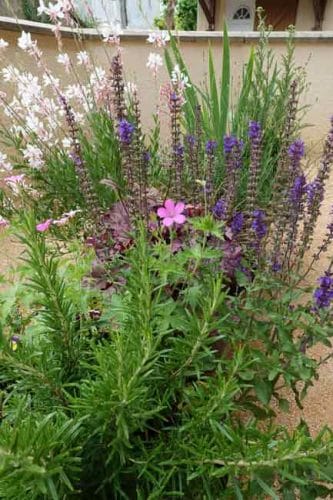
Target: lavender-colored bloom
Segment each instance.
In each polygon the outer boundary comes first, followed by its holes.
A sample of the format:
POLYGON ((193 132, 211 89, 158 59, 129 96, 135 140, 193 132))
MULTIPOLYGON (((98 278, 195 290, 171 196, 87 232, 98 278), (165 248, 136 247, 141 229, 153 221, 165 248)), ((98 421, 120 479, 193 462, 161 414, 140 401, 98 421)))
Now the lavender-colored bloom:
POLYGON ((174 152, 177 157, 182 157, 184 153, 184 148, 182 144, 177 144, 174 148, 174 152))
POLYGON ((214 140, 210 140, 206 142, 205 150, 208 155, 212 155, 217 147, 217 142, 214 140))
POLYGON ((224 153, 226 154, 230 154, 235 147, 236 146, 238 145, 238 139, 234 136, 226 136, 228 135, 224 136, 224 153))
POLYGON ((120 141, 124 144, 128 145, 132 142, 133 134, 135 127, 132 123, 128 122, 126 119, 122 119, 121 121, 120 119, 118 126, 118 130, 120 141))
POLYGON ((256 235, 259 240, 263 239, 267 232, 267 225, 265 224, 265 220, 266 216, 264 211, 259 209, 258 209, 254 211, 253 210, 253 215, 252 228, 254 231, 256 235))
POLYGON ((185 138, 185 139, 190 148, 194 147, 197 141, 196 137, 194 135, 188 134, 185 138))
POLYGON ((143 152, 143 161, 147 163, 151 160, 151 153, 147 150, 143 152))
POLYGON ((241 212, 236 212, 233 217, 231 224, 231 229, 233 234, 238 234, 242 231, 244 223, 244 214, 241 212))
POLYGON ((233 278, 236 270, 240 267, 242 259, 242 250, 241 246, 236 243, 232 241, 226 240, 223 245, 223 258, 221 264, 222 269, 229 278, 233 278))
POLYGON ((314 201, 316 198, 319 191, 322 191, 320 183, 317 178, 315 180, 307 184, 306 188, 307 200, 307 204, 309 208, 313 206, 314 201))
POLYGON ((69 157, 73 160, 74 164, 78 167, 82 167, 83 166, 83 162, 82 158, 75 152, 73 151, 69 153, 69 157))
POLYGON ((280 272, 282 268, 282 264, 276 259, 272 262, 271 267, 272 271, 275 273, 280 272))
POLYGON ((258 122, 254 121, 251 121, 249 122, 248 135, 251 140, 260 140, 261 136, 261 126, 258 122))
POLYGON ((305 153, 305 147, 304 143, 301 139, 297 139, 289 146, 288 151, 289 158, 294 162, 298 162, 301 160, 305 153))
POLYGON ((317 309, 328 308, 333 300, 333 273, 326 272, 324 276, 319 278, 318 283, 319 281, 319 287, 315 290, 313 295, 316 305, 317 309))
POLYGON ((218 219, 220 220, 224 220, 226 216, 227 210, 227 208, 225 200, 222 198, 218 200, 212 210, 213 215, 218 219))
POLYGON ((295 178, 293 185, 290 191, 290 199, 293 204, 297 206, 301 202, 306 189, 306 180, 304 174, 301 174, 295 178))
POLYGON ((173 102, 177 102, 179 99, 179 97, 176 92, 171 92, 170 95, 170 101, 173 102))

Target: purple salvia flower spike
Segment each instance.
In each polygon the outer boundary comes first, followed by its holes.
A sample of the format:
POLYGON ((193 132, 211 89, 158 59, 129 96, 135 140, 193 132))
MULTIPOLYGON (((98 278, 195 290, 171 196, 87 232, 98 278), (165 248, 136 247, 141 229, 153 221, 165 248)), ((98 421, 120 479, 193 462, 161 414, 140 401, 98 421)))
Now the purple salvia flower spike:
POLYGON ((318 281, 320 286, 316 288, 313 295, 317 309, 329 308, 333 300, 333 273, 327 271, 324 276, 320 277, 318 281))
POLYGON ((225 220, 226 216, 226 210, 227 208, 225 200, 222 198, 217 201, 212 210, 212 212, 215 218, 219 220, 225 220))

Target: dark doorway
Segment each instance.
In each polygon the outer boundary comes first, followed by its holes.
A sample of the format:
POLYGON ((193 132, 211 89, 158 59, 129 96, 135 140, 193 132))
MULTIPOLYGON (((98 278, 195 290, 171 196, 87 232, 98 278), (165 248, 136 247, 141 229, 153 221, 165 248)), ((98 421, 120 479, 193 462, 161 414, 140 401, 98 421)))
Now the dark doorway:
POLYGON ((298 0, 256 0, 256 7, 261 7, 264 9, 266 18, 266 24, 272 26, 273 30, 282 31, 286 29, 291 25, 295 25, 298 5, 298 0))

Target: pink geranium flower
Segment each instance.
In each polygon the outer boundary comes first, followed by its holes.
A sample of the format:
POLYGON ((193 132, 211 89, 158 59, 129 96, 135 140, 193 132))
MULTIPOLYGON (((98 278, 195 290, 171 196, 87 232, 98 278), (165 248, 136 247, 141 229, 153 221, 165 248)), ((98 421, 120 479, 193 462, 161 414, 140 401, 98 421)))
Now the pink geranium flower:
POLYGON ((52 219, 49 219, 45 221, 36 225, 36 230, 39 232, 44 232, 48 230, 51 225, 53 221, 52 219))
POLYGON ((9 222, 4 218, 0 215, 0 229, 9 227, 9 222))
POLYGON ((159 208, 157 212, 158 216, 162 219, 162 224, 166 227, 170 227, 174 224, 182 224, 186 221, 186 217, 181 213, 185 210, 185 205, 183 202, 179 202, 175 203, 173 200, 169 199, 165 201, 164 206, 159 208))

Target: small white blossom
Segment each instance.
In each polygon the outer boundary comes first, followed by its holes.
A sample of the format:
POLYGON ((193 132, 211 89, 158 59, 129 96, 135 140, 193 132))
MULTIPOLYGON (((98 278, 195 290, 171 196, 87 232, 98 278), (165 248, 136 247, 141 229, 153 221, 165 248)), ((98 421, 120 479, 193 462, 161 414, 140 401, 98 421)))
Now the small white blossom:
POLYGON ((182 89, 185 89, 185 87, 189 87, 192 85, 189 83, 189 79, 188 76, 181 72, 179 65, 177 63, 172 71, 171 76, 171 80, 173 84, 179 84, 182 89))
POLYGON ((120 36, 123 32, 118 27, 116 28, 111 28, 111 26, 107 25, 101 27, 101 33, 103 37, 103 42, 108 43, 111 45, 119 45, 120 43, 120 36))
POLYGON ((60 83, 59 79, 50 74, 45 74, 44 72, 43 77, 44 87, 52 86, 58 88, 60 83))
POLYGON ((25 185, 25 174, 20 174, 18 175, 13 175, 4 179, 4 181, 8 187, 10 187, 14 194, 18 194, 20 190, 20 187, 24 187, 25 185))
POLYGON ((124 90, 125 94, 130 95, 132 95, 138 91, 138 89, 137 85, 133 82, 127 82, 124 87, 124 90))
POLYGON ((9 45, 9 43, 8 42, 1 38, 0 41, 0 50, 3 49, 7 48, 9 45))
POLYGON ((2 75, 5 82, 14 82, 18 80, 20 76, 20 72, 17 68, 12 65, 10 65, 2 69, 2 75))
POLYGON ((71 148, 72 144, 72 140, 69 138, 64 138, 62 141, 62 146, 66 149, 67 149, 71 148))
POLYGON ((36 169, 41 169, 44 165, 43 154, 41 150, 36 146, 31 144, 28 144, 26 148, 21 152, 23 152, 23 156, 27 161, 30 167, 36 169))
POLYGON ((161 56, 159 54, 155 53, 150 53, 148 57, 148 62, 147 60, 146 66, 153 71, 154 75, 156 76, 158 69, 163 65, 163 61, 161 56))
POLYGON ((28 51, 35 48, 36 46, 36 41, 32 41, 31 37, 31 33, 27 33, 24 31, 22 31, 21 35, 18 39, 18 47, 25 51, 28 51))
POLYGON ((0 170, 7 171, 7 172, 12 170, 13 168, 11 164, 7 161, 7 155, 3 153, 0 152, 0 170))
POLYGON ((81 212, 83 210, 77 209, 75 210, 71 210, 63 215, 67 217, 69 218, 73 218, 76 214, 81 212))
POLYGON ((68 54, 66 53, 61 53, 63 54, 59 54, 57 58, 57 61, 59 64, 63 64, 65 67, 66 71, 69 71, 70 67, 70 59, 68 54))
POLYGON ((170 37, 168 33, 169 32, 163 31, 159 32, 154 32, 150 33, 147 39, 148 42, 153 44, 158 47, 165 47, 170 40, 170 37))
POLYGON ((90 64, 90 59, 89 54, 85 51, 79 51, 81 52, 77 53, 77 60, 79 65, 89 66, 90 64))

